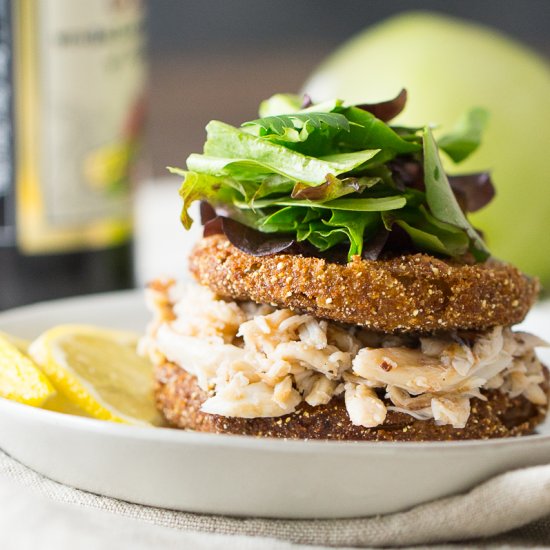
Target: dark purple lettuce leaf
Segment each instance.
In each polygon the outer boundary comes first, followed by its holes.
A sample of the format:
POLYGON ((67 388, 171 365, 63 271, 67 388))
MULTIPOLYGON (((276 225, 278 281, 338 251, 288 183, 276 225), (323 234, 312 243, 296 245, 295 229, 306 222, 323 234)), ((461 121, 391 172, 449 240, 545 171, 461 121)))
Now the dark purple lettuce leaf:
POLYGON ((375 117, 384 122, 390 121, 403 111, 407 100, 407 93, 406 89, 402 89, 398 95, 394 99, 374 104, 364 104, 356 105, 357 108, 367 111, 374 115, 375 117))
POLYGON ((219 216, 217 216, 209 220, 204 224, 203 231, 203 237, 208 237, 212 235, 220 234, 224 234, 223 226, 222 222, 223 218, 219 216))
POLYGON ((387 243, 390 233, 385 227, 381 227, 377 232, 371 239, 364 241, 362 253, 362 257, 367 260, 377 260, 384 249, 387 243))
POLYGON ((297 242, 292 237, 271 235, 256 230, 229 218, 221 218, 221 226, 225 235, 234 246, 246 253, 255 256, 265 256, 280 253, 292 247, 297 242))
POLYGON ((218 216, 213 206, 209 202, 205 201, 200 201, 200 213, 201 225, 205 225, 212 220, 218 216))
POLYGON ((465 212, 476 212, 488 204, 495 197, 495 189, 488 172, 481 172, 472 174, 449 176, 449 183, 460 205, 465 212))
POLYGON ((417 160, 406 158, 400 158, 398 157, 389 162, 388 165, 392 173, 393 179, 398 189, 404 191, 406 187, 416 189, 420 191, 425 191, 423 167, 421 163, 417 160))

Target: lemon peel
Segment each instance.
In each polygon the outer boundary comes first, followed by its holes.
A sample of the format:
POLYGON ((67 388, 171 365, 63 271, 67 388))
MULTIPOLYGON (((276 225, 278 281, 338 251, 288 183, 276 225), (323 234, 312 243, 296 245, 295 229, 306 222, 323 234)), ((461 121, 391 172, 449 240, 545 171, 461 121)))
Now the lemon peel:
POLYGON ((16 342, 22 343, 17 340, 13 341, 11 337, 0 334, 0 397, 19 402, 31 406, 40 407, 50 398, 55 395, 56 391, 51 383, 30 358, 25 355, 16 342))

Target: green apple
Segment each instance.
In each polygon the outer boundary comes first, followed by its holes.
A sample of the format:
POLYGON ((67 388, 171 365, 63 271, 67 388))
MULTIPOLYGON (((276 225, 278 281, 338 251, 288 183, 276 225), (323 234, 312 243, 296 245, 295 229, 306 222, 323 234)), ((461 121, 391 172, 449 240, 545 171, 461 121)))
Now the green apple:
POLYGON ((540 277, 543 283, 550 287, 550 69, 547 61, 526 47, 486 27, 437 14, 412 12, 392 18, 363 32, 342 46, 317 69, 303 88, 316 101, 337 97, 350 102, 371 102, 393 98, 404 86, 408 91, 408 104, 395 123, 415 125, 437 123, 443 132, 451 129, 462 113, 474 106, 487 107, 491 116, 481 148, 466 161, 456 166, 447 158, 446 169, 452 173, 490 170, 497 190, 497 197, 486 209, 472 216, 473 223, 483 231, 489 246, 495 256, 511 261, 527 272, 540 277))

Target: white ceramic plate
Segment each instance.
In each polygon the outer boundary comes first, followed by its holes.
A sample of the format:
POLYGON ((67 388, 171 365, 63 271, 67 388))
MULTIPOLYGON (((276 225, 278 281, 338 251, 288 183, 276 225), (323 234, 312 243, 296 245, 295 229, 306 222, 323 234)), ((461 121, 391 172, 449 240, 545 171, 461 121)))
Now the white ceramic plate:
MULTIPOLYGON (((289 441, 194 433, 161 428, 137 428, 39 410, 0 399, 0 448, 29 467, 53 479, 71 486, 137 503, 196 512, 287 518, 317 518, 362 516, 398 511, 429 500, 464 491, 494 475, 513 468, 546 463, 550 460, 550 423, 541 428, 539 434, 518 439, 443 443, 388 443, 289 441)), ((79 322, 142 331, 148 319, 140 293, 127 292, 57 301, 18 309, 0 314, 0 330, 31 339, 54 324, 79 322)), ((544 337, 550 338, 550 306, 545 306, 532 313, 525 326, 544 337)))

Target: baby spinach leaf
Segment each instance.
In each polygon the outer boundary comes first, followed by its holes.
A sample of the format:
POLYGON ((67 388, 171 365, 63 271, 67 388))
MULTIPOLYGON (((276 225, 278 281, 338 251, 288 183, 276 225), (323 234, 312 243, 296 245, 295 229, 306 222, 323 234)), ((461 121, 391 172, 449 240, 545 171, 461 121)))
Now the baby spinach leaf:
POLYGON ((489 253, 483 240, 467 220, 455 197, 441 163, 436 143, 430 129, 426 127, 423 134, 424 160, 424 176, 426 191, 426 198, 429 209, 435 218, 442 222, 453 225, 465 231, 471 240, 472 244, 472 252, 479 261, 486 259, 489 253))
POLYGON ((350 124, 350 131, 347 133, 339 133, 336 138, 340 146, 349 147, 353 149, 370 149, 373 144, 377 144, 377 148, 390 152, 392 155, 417 152, 421 150, 421 146, 419 144, 407 141, 401 137, 383 122, 370 113, 355 107, 349 107, 342 110, 350 124))
POLYGON ((438 146, 456 163, 463 161, 475 151, 479 146, 481 142, 482 134, 487 124, 489 117, 488 112, 482 108, 474 108, 463 116, 452 131, 438 140, 438 146))

